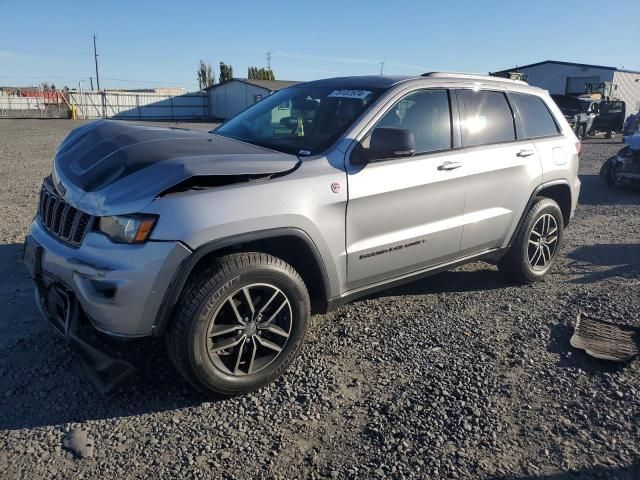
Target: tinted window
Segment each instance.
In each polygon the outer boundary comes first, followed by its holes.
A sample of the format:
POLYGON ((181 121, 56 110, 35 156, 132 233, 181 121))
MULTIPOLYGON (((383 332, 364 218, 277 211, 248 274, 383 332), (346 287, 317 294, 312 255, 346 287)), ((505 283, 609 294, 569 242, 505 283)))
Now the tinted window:
POLYGON ((443 150, 451 148, 451 123, 448 94, 446 90, 423 90, 409 95, 398 102, 378 123, 375 127, 394 127, 408 129, 413 132, 416 145, 416 153, 422 153, 443 150))
POLYGON ((525 136, 531 138, 555 135, 559 133, 558 127, 543 100, 538 97, 530 95, 513 93, 512 95, 523 124, 525 136))
POLYGON ((462 142, 464 146, 469 146, 510 141, 515 140, 515 131, 513 117, 510 107, 504 94, 500 92, 484 91, 460 90, 458 95, 462 103, 462 142))

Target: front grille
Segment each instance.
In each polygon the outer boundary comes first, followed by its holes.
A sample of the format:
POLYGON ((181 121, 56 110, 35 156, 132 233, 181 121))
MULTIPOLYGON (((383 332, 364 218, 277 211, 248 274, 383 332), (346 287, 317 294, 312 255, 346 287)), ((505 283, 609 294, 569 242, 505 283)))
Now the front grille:
POLYGON ((51 234, 62 241, 76 247, 80 246, 86 234, 93 224, 94 217, 76 209, 64 201, 54 190, 49 181, 45 180, 41 190, 38 212, 38 217, 42 226, 51 234))

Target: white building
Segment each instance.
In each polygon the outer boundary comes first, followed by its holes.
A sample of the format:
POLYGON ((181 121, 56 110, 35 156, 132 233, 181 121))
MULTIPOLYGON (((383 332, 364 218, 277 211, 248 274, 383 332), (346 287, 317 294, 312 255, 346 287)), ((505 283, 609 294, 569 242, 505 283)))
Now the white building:
POLYGON ((627 114, 638 112, 640 108, 640 72, 619 69, 612 67, 548 60, 532 64, 519 66, 491 73, 492 75, 503 76, 516 72, 524 74, 524 79, 531 85, 546 89, 552 94, 558 94, 577 95, 585 93, 585 83, 597 84, 603 82, 612 82, 615 90, 612 96, 625 102, 627 114))
POLYGON ((222 83, 213 85, 207 89, 209 95, 210 115, 217 118, 224 119, 230 118, 258 101, 274 92, 301 82, 294 81, 239 79, 233 79, 222 83))

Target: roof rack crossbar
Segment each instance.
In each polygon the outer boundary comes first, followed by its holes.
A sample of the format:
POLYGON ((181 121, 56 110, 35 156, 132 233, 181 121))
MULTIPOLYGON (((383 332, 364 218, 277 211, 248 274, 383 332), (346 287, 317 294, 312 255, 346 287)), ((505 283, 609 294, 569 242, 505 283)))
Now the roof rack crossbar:
POLYGON ((520 80, 515 80, 502 77, 498 77, 489 75, 473 74, 463 73, 443 72, 439 72, 427 72, 422 74, 421 77, 436 78, 461 78, 465 79, 485 81, 500 82, 513 83, 525 85, 528 85, 528 83, 524 81, 520 80))

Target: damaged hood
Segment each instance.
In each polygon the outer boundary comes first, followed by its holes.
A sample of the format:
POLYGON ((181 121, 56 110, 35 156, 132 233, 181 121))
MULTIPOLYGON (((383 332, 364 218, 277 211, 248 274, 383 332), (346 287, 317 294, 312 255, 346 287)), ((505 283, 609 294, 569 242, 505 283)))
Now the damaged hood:
POLYGON ((83 211, 96 215, 112 215, 139 212, 162 192, 192 177, 259 177, 285 173, 296 168, 300 161, 296 156, 278 152, 209 133, 184 129, 155 127, 110 120, 100 120, 81 127, 71 132, 61 145, 55 157, 52 177, 55 187, 65 200, 83 211))

